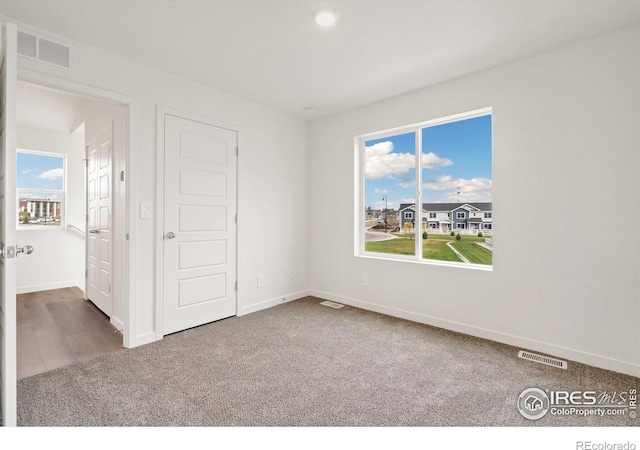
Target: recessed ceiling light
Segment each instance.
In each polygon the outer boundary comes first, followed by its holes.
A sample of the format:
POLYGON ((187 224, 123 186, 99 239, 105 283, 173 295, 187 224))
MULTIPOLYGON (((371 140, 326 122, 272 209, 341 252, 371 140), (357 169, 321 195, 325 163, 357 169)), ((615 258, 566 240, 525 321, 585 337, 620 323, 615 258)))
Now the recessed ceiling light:
POLYGON ((316 11, 313 16, 316 23, 320 26, 325 27, 329 27, 335 24, 337 20, 337 13, 334 9, 330 8, 323 8, 316 11))
POLYGON ((316 113, 318 111, 317 108, 313 107, 306 107, 302 110, 306 113, 316 113))

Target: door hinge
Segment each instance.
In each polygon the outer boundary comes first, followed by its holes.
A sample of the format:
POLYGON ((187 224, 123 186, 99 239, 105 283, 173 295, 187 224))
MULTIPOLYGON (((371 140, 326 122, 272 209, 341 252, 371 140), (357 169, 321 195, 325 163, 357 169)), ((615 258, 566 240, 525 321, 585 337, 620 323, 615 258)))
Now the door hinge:
POLYGON ((234 218, 236 225, 238 222, 238 216, 236 213, 234 218))
POLYGON ((85 278, 88 278, 88 271, 89 270, 85 269, 85 278))
POLYGON ((234 286, 234 290, 237 291, 238 289, 238 283, 239 282, 235 281, 234 286))
POLYGON ((239 148, 240 147, 236 146, 236 156, 239 156, 239 148))

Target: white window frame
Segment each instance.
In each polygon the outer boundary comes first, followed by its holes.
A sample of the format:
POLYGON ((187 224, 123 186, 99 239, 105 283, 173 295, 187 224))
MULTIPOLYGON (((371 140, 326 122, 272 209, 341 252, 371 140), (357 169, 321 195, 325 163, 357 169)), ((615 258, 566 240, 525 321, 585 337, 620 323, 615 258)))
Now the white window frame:
POLYGON ((485 212, 484 214, 484 218, 492 218, 492 212, 485 212))
MULTIPOLYGON (((423 244, 422 233, 419 227, 414 227, 413 233, 415 234, 415 250, 414 255, 405 255, 369 252, 365 251, 365 234, 362 225, 365 221, 365 185, 366 181, 365 168, 365 143, 369 141, 391 137, 402 134, 415 133, 415 183, 416 187, 415 196, 415 223, 422 223, 423 212, 422 207, 422 163, 421 159, 422 147, 422 129, 445 124, 483 116, 492 115, 492 108, 488 107, 464 113, 452 115, 419 123, 361 135, 356 137, 354 141, 355 169, 354 185, 355 189, 354 234, 354 255, 360 257, 393 260, 403 260, 425 264, 440 265, 491 271, 493 270, 493 265, 470 264, 426 259, 422 258, 422 248, 423 244)), ((450 211, 447 217, 451 217, 450 211)))
POLYGON ((66 220, 66 202, 67 180, 67 155, 61 153, 41 151, 20 148, 16 148, 16 153, 29 154, 61 158, 63 167, 63 190, 47 189, 18 188, 16 178, 16 203, 19 205, 22 192, 23 193, 38 194, 52 194, 60 196, 60 215, 61 219, 58 226, 49 226, 45 223, 39 224, 30 224, 26 225, 21 223, 19 211, 17 211, 17 218, 16 229, 20 231, 33 230, 57 230, 64 229, 66 220))
POLYGON ((456 211, 456 219, 465 219, 466 217, 465 213, 463 212, 458 211, 457 213, 456 211))
POLYGON ((429 218, 431 219, 435 219, 437 217, 437 213, 434 212, 430 212, 429 214, 429 218))
POLYGON ((407 220, 412 220, 413 218, 413 212, 411 211, 405 211, 404 214, 404 219, 407 220))

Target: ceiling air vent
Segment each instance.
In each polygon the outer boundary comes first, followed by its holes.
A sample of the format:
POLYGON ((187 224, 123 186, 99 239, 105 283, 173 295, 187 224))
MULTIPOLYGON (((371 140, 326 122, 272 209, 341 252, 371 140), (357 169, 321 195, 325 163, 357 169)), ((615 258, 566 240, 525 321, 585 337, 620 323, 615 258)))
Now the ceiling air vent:
POLYGON ((31 57, 29 58, 37 59, 37 37, 34 35, 18 31, 18 53, 24 56, 31 57))
MULTIPOLYGON (((18 55, 33 60, 68 69, 72 69, 74 58, 72 47, 64 43, 49 38, 45 38, 29 31, 18 30, 18 55)), ((5 33, 5 25, 2 25, 2 33, 5 33)))
POLYGON ((70 68, 70 47, 42 38, 38 38, 39 46, 38 59, 61 67, 70 68))

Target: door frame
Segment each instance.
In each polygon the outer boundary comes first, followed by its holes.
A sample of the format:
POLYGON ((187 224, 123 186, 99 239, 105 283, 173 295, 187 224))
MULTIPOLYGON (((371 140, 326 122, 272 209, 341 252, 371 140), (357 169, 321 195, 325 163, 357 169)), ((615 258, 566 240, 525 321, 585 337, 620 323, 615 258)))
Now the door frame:
MULTIPOLYGON (((156 341, 164 338, 164 205, 165 181, 165 116, 169 115, 184 119, 198 122, 235 132, 237 136, 237 147, 241 148, 242 127, 225 122, 220 121, 161 105, 157 105, 156 174, 156 213, 155 217, 156 227, 155 240, 156 244, 155 291, 156 295, 155 310, 155 325, 156 341)), ((236 176, 235 180, 236 186, 236 214, 238 211, 240 154, 238 150, 237 157, 236 176)), ((235 270, 237 287, 238 267, 238 229, 239 219, 235 221, 236 231, 236 238, 232 248, 236 254, 236 265, 235 270)), ((236 316, 238 313, 239 287, 235 292, 236 298, 236 316)))
MULTIPOLYGON (((132 131, 132 117, 135 117, 137 110, 133 98, 121 94, 61 78, 18 67, 18 81, 29 82, 38 85, 55 89, 72 94, 77 94, 92 98, 96 100, 119 104, 125 108, 124 133, 124 173, 126 182, 124 204, 122 200, 116 197, 112 202, 112 207, 121 207, 124 212, 124 222, 126 237, 124 244, 124 286, 113 286, 113 292, 124 292, 124 315, 123 346, 127 348, 143 344, 137 341, 136 336, 137 313, 134 302, 130 300, 130 292, 136 292, 137 287, 136 276, 130 272, 137 266, 136 248, 135 233, 131 233, 131 220, 137 216, 132 213, 132 205, 137 205, 137 197, 136 190, 131 188, 133 168, 138 166, 136 155, 130 151, 134 143, 134 137, 132 131)), ((118 180, 121 174, 117 174, 118 180)))

